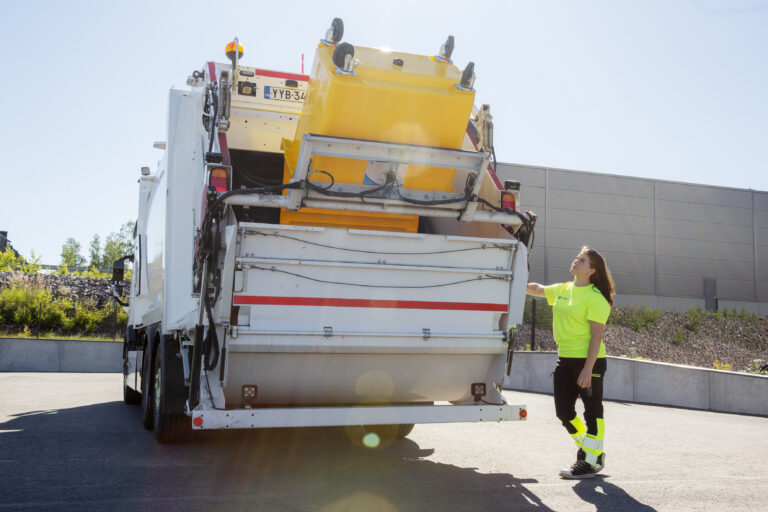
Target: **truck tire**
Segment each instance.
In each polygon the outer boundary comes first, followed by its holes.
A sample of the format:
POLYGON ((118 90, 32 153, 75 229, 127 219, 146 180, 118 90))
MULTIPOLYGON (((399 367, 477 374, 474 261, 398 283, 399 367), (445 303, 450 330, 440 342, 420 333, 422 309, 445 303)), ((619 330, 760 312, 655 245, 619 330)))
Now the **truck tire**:
POLYGON ((141 422, 145 429, 152 430, 153 426, 153 408, 152 385, 151 387, 153 373, 152 364, 152 345, 148 340, 143 355, 142 377, 141 406, 141 422))
POLYGON ((127 383, 128 363, 126 346, 124 344, 123 353, 123 398, 125 404, 134 405, 141 403, 141 394, 137 391, 129 387, 127 383))
POLYGON ((167 343, 162 342, 155 351, 152 395, 153 399, 153 426, 155 437, 162 444, 175 443, 180 443, 188 440, 191 434, 191 419, 183 414, 166 412, 166 401, 163 395, 167 385, 165 381, 170 375, 166 362, 165 351, 168 347, 167 343))
POLYGON ((375 433, 383 441, 392 441, 392 440, 405 438, 414 428, 414 424, 392 424, 390 425, 367 425, 363 428, 369 433, 375 433))

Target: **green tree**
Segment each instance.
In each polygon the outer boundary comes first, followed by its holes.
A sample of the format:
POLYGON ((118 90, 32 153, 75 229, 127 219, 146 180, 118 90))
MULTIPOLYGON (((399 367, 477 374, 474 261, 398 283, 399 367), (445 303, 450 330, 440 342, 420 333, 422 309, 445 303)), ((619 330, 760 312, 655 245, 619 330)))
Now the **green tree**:
POLYGON ((131 253, 133 248, 133 237, 134 221, 127 221, 120 229, 117 233, 113 232, 106 238, 102 258, 102 268, 111 268, 114 262, 124 256, 131 253))
POLYGON ((80 254, 81 244, 71 237, 66 239, 66 240, 62 247, 61 256, 61 265, 68 267, 80 267, 84 265, 86 259, 80 254))
POLYGON ((98 234, 94 234, 94 235, 89 245, 89 255, 90 259, 89 264, 90 267, 101 268, 103 263, 102 256, 102 251, 101 247, 100 238, 98 234))
POLYGON ((118 232, 112 232, 106 238, 102 248, 100 236, 95 233, 89 245, 89 257, 90 255, 89 267, 108 270, 112 268, 113 263, 117 260, 133 251, 133 239, 134 221, 129 221, 122 225, 118 232))

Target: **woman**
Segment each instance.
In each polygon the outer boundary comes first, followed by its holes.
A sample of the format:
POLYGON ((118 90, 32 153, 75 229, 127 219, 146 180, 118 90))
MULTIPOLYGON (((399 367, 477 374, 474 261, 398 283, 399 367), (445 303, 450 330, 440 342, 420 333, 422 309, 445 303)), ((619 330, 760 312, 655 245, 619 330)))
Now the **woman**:
POLYGON ((554 394, 556 413, 578 447, 577 459, 570 469, 560 470, 560 477, 571 479, 592 477, 602 470, 605 464, 605 455, 603 451, 604 428, 602 399, 603 395, 603 380, 606 370, 606 353, 602 338, 605 326, 613 304, 614 284, 604 258, 595 250, 585 246, 570 266, 570 272, 574 277, 573 281, 545 286, 535 283, 529 283, 526 290, 529 295, 546 298, 549 305, 553 306, 553 334, 558 347, 558 362, 554 374, 554 394), (585 409, 584 416, 586 427, 577 415, 575 409, 576 398, 580 395, 585 409))

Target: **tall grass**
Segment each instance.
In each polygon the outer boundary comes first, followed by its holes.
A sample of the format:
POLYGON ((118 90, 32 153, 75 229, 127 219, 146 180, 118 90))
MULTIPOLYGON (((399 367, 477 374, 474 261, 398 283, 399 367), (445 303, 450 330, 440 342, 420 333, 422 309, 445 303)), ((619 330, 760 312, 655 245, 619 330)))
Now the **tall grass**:
POLYGON ((54 297, 49 289, 42 285, 41 281, 33 277, 20 276, 13 279, 8 286, 0 289, 0 328, 13 332, 35 332, 39 334, 51 333, 66 334, 84 334, 114 337, 116 333, 123 330, 127 323, 127 314, 114 301, 100 307, 93 301, 73 302, 69 297, 54 297))

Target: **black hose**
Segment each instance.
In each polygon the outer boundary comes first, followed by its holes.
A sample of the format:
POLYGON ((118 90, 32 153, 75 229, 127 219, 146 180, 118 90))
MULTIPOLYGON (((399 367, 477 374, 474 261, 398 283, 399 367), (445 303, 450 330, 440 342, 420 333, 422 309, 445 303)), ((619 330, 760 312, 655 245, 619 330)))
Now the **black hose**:
MULTIPOLYGON (((211 104, 213 108, 213 114, 210 120, 209 137, 209 145, 208 152, 211 152, 215 136, 216 120, 218 113, 218 105, 217 90, 217 86, 214 80, 211 87, 212 99, 211 104)), ((212 81, 214 77, 211 77, 212 81)))
POLYGON ((204 297, 206 314, 208 318, 208 330, 204 342, 205 370, 209 371, 215 368, 218 363, 219 355, 219 346, 217 334, 215 329, 210 301, 204 297), (212 352, 214 356, 210 356, 212 352))

